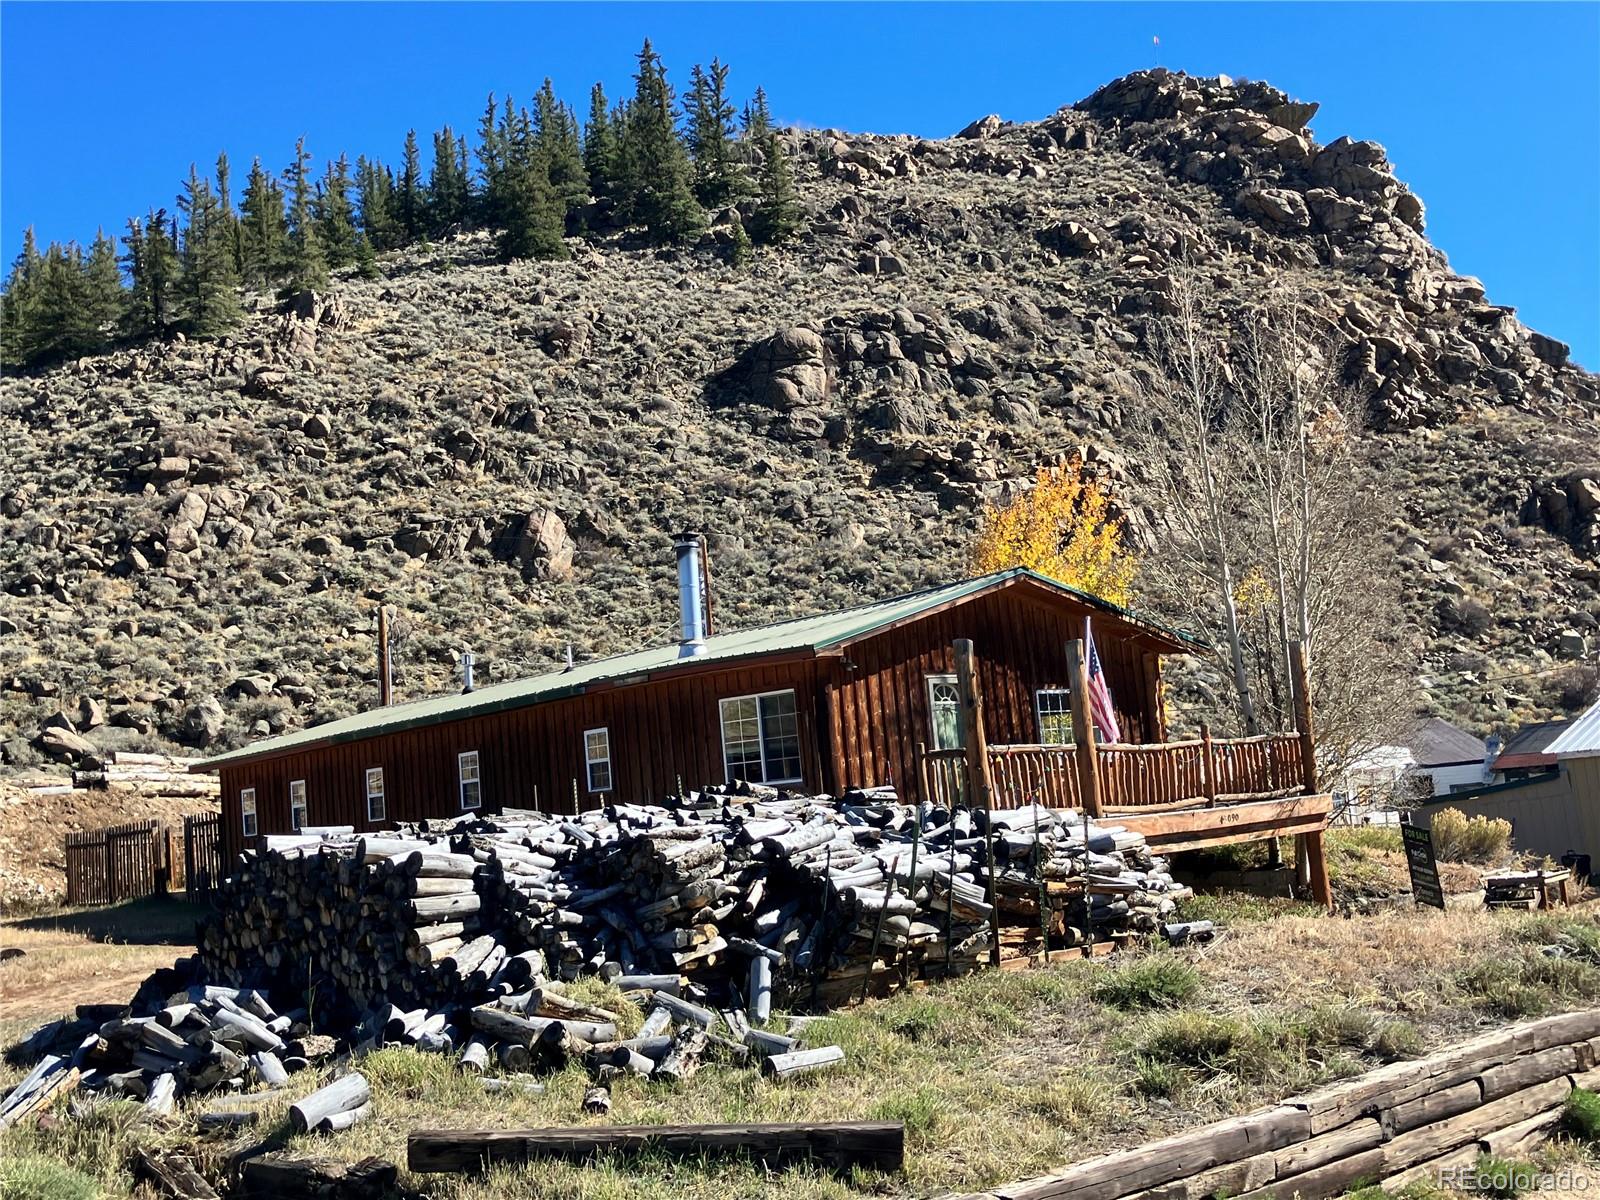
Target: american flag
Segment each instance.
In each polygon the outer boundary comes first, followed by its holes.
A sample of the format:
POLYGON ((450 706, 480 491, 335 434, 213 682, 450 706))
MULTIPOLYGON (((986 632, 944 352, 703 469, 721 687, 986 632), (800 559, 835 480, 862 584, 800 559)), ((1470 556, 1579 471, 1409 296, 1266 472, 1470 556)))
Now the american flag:
POLYGON ((1093 722, 1099 729, 1102 740, 1113 743, 1121 742, 1120 731, 1106 679, 1091 631, 1087 634, 1088 648, 1088 691, 1093 722))

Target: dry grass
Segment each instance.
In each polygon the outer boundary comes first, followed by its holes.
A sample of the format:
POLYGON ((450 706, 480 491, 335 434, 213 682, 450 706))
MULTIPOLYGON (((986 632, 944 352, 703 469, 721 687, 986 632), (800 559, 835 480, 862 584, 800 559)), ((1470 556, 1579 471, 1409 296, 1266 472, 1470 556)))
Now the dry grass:
MULTIPOLYGON (((908 1159, 905 1175, 837 1177, 809 1169, 772 1176, 751 1162, 670 1163, 656 1158, 619 1159, 588 1168, 544 1164, 475 1178, 429 1177, 425 1188, 441 1200, 492 1200, 497 1197, 667 1197, 710 1200, 782 1194, 786 1200, 972 1189, 1038 1173, 1110 1146, 1125 1145, 1427 1049, 1516 1016, 1504 1003, 1507 993, 1540 993, 1550 1008, 1575 1007, 1600 997, 1600 924, 1592 913, 1552 916, 1421 910, 1333 920, 1283 905, 1259 920, 1236 919, 1218 943, 1181 954, 1164 951, 1116 962, 1079 962, 1016 974, 986 973, 861 1007, 812 1027, 811 1041, 843 1045, 848 1066, 827 1077, 774 1085, 747 1069, 712 1064, 675 1090, 631 1079, 614 1086, 612 1123, 899 1119, 907 1124, 908 1159), (1546 945, 1562 945, 1563 958, 1543 954, 1546 945)), ((406 1133, 418 1128, 551 1126, 593 1123, 579 1108, 585 1079, 576 1068, 551 1077, 544 1096, 486 1095, 444 1059, 392 1048, 362 1060, 377 1095, 378 1119, 332 1139, 289 1138, 287 1148, 351 1159, 374 1153, 404 1162, 406 1133)), ((186 1124, 160 1130, 133 1122, 138 1110, 114 1104, 90 1120, 10 1132, 0 1142, 0 1157, 64 1162, 92 1176, 110 1196, 126 1191, 126 1150, 133 1142, 189 1142, 186 1124)), ((286 1102, 265 1107, 263 1131, 285 1137, 286 1102)), ((134 947, 86 944, 77 963, 130 953, 134 947)), ((215 1163, 236 1146, 216 1142, 201 1149, 215 1163)), ((41 954, 36 965, 57 973, 70 961, 41 954)), ((295 1077, 293 1095, 312 1090, 317 1078, 295 1077)))

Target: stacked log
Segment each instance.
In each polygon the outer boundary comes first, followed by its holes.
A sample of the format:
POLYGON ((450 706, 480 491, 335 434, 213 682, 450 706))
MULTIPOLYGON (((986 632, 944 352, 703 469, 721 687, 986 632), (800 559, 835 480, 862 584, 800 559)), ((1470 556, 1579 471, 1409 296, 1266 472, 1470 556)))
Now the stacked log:
POLYGON ((1184 893, 1136 833, 1039 806, 994 814, 899 804, 887 788, 830 799, 744 786, 696 793, 658 805, 618 805, 568 818, 518 811, 360 838, 347 831, 307 831, 246 855, 218 893, 219 916, 201 934, 201 955, 214 975, 243 985, 336 997, 355 1016, 385 1002, 436 1021, 441 1006, 482 1004, 547 979, 570 982, 586 975, 672 978, 689 993, 726 1007, 770 1009, 775 998, 816 1006, 969 970, 987 960, 997 930, 1005 957, 1110 944, 1157 930, 1184 893))

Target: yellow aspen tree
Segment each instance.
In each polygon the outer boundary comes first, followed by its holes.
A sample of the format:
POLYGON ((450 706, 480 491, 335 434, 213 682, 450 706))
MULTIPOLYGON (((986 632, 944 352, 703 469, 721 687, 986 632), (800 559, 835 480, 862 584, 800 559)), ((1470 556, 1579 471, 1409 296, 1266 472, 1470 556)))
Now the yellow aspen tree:
POLYGON ((1061 582, 1125 607, 1131 600, 1132 584, 1139 567, 1137 556, 1123 543, 1122 521, 1110 514, 1112 495, 1096 480, 1086 475, 1082 458, 1075 457, 1064 465, 1038 469, 1034 487, 1006 504, 985 508, 970 562, 975 573, 983 574, 1015 567, 1028 567, 1061 582))

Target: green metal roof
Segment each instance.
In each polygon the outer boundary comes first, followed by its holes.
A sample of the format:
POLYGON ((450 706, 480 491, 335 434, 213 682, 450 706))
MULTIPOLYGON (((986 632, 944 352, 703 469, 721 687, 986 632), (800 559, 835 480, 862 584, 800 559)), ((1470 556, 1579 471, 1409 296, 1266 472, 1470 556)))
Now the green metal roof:
POLYGON ((191 772, 208 772, 225 765, 526 706, 577 695, 593 685, 641 682, 662 672, 785 653, 829 651, 930 610, 1015 582, 1028 581, 1065 594, 1134 625, 1172 650, 1208 648, 1205 642, 1191 634, 1161 625, 1119 606, 1025 568, 1014 568, 842 610, 799 618, 747 630, 707 637, 701 655, 682 657, 677 643, 598 660, 537 676, 483 687, 474 691, 385 706, 262 741, 192 764, 191 772))

